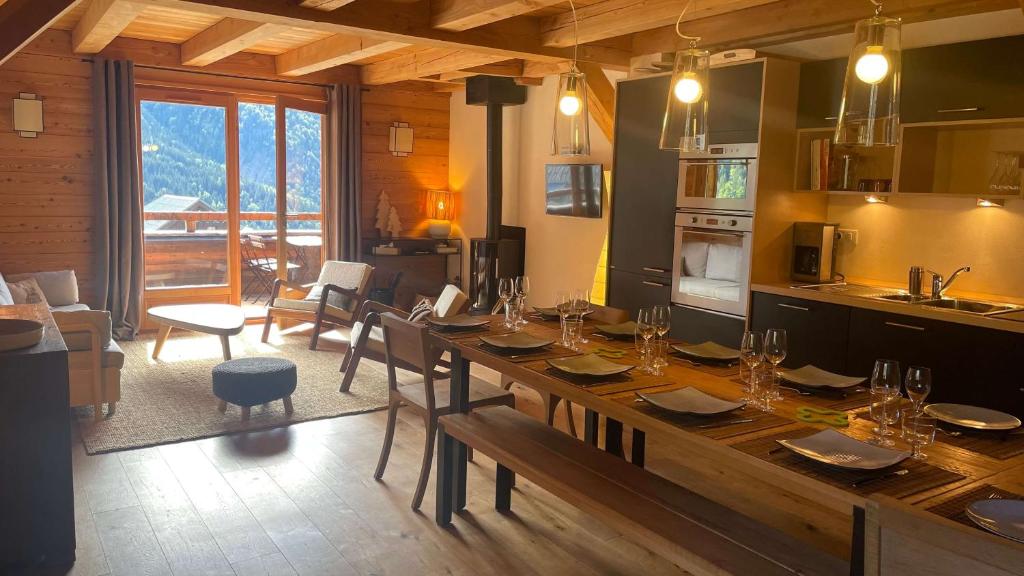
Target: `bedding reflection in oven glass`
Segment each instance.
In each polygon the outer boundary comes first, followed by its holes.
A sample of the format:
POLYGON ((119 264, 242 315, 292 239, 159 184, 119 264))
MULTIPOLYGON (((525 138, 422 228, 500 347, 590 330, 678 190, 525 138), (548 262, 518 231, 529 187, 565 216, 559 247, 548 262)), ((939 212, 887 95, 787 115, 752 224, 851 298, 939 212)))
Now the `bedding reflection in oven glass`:
POLYGON ((681 248, 681 272, 677 289, 679 293, 734 302, 739 302, 741 293, 743 252, 743 237, 702 232, 688 229, 683 232, 681 248))

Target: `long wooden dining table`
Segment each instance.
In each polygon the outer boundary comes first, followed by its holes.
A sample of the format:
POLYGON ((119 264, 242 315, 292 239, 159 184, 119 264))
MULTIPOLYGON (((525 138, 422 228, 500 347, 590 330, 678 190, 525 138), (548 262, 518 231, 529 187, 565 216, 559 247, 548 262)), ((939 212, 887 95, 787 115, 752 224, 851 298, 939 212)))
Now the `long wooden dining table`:
MULTIPOLYGON (((938 435, 934 444, 925 448, 926 461, 908 459, 900 464, 901 474, 856 474, 819 465, 778 447, 777 439, 804 437, 830 426, 797 419, 800 407, 840 410, 849 414, 849 426, 838 430, 857 439, 870 439, 875 424, 866 417, 869 394, 865 389, 845 395, 808 395, 786 389, 771 413, 749 406, 721 417, 690 418, 667 412, 639 399, 637 395, 693 387, 722 399, 733 400, 744 396, 737 366, 699 365, 672 354, 661 377, 634 370, 623 376, 591 380, 577 379, 552 369, 546 361, 552 357, 615 350, 625 354, 609 361, 637 365, 639 358, 632 341, 609 340, 594 333, 592 324, 584 328, 589 341, 577 352, 559 347, 532 355, 508 355, 483 345, 480 335, 508 333, 501 316, 491 316, 487 328, 459 332, 431 331, 437 344, 450 351, 452 370, 451 405, 455 411, 467 411, 470 364, 475 363, 501 373, 526 386, 558 396, 586 408, 587 440, 596 441, 596 415, 606 416, 614 436, 620 422, 670 452, 647 466, 681 486, 782 531, 837 557, 848 559, 855 555, 863 510, 870 495, 877 492, 961 522, 959 501, 996 491, 1003 495, 1024 495, 1024 433, 983 437, 938 435)), ((439 431, 436 520, 439 525, 449 525, 453 514, 466 506, 466 446, 439 431)), ((559 339, 559 323, 533 318, 521 329, 536 336, 559 339)), ((897 436, 897 446, 908 448, 897 436)), ((611 435, 608 449, 616 443, 611 435)))

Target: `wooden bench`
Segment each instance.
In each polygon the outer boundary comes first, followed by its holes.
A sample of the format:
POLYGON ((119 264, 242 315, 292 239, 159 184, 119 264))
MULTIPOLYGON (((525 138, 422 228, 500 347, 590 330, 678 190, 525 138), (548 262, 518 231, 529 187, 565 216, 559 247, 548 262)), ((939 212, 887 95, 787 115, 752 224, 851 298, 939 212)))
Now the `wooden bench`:
POLYGON ((514 474, 519 474, 546 490, 599 519, 628 538, 695 574, 787 575, 796 574, 849 575, 849 563, 822 552, 779 531, 738 513, 643 469, 558 431, 511 408, 495 407, 472 413, 451 414, 440 418, 439 423, 446 433, 497 462, 496 509, 509 510, 514 474))

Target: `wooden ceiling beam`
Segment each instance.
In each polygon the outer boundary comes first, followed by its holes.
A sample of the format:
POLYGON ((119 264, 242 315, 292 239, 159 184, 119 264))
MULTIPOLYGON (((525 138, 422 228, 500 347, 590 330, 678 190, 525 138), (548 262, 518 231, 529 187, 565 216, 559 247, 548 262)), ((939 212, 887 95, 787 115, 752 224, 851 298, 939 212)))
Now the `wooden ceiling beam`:
POLYGON ((441 48, 430 48, 382 61, 364 65, 361 70, 362 83, 372 85, 398 82, 493 63, 502 59, 493 55, 441 48))
POLYGON ((58 20, 81 0, 8 0, 0 4, 0 66, 4 63, 58 20))
POLYGON ((302 0, 299 4, 304 7, 312 8, 327 11, 331 11, 351 3, 356 0, 302 0))
POLYGON ((453 31, 461 31, 489 24, 493 22, 525 14, 538 9, 560 3, 565 0, 434 0, 431 2, 432 16, 431 25, 436 28, 453 31))
MULTIPOLYGON (((136 0, 144 4, 225 17, 264 22, 352 36, 371 37, 385 40, 452 50, 463 50, 496 56, 498 60, 521 58, 542 61, 558 61, 570 56, 570 49, 541 46, 539 22, 530 18, 510 19, 460 32, 432 28, 429 2, 403 3, 357 2, 336 11, 323 11, 283 1, 270 2, 254 0, 136 0)), ((609 67, 627 69, 629 62, 629 51, 616 46, 580 46, 579 60, 597 62, 609 67)))
POLYGON ((508 61, 500 62, 467 68, 452 72, 447 72, 439 74, 439 80, 444 81, 453 81, 459 79, 477 75, 485 75, 511 77, 522 77, 524 64, 522 60, 510 60, 508 61))
POLYGON ((276 67, 279 74, 287 76, 298 76, 390 52, 408 46, 404 43, 375 39, 363 38, 345 35, 336 35, 300 47, 276 56, 276 67))
MULTIPOLYGON (((674 25, 686 3, 679 0, 606 0, 577 9, 579 33, 579 42, 586 43, 627 34, 641 32, 662 26, 674 25)), ((683 19, 683 23, 703 18, 727 14, 737 10, 774 3, 778 0, 704 0, 691 4, 683 19)), ((568 47, 574 44, 573 17, 571 11, 543 19, 541 26, 543 43, 547 46, 568 47)))
POLYGON ((183 64, 193 66, 205 66, 231 55, 243 51, 289 29, 281 25, 231 18, 224 18, 219 22, 197 34, 182 44, 181 52, 183 64))
MULTIPOLYGON (((689 22, 685 29, 686 34, 702 37, 701 46, 714 50, 745 47, 753 48, 850 32, 857 20, 869 17, 873 14, 873 6, 868 2, 835 2, 831 0, 780 0, 773 3, 689 22)), ((884 7, 886 16, 900 17, 907 23, 933 20, 1008 9, 1017 6, 1018 0, 887 0, 884 7)), ((633 54, 646 54, 674 51, 686 47, 687 43, 676 35, 673 25, 633 35, 633 54)))
POLYGON ((73 30, 72 35, 72 47, 74 52, 92 54, 100 52, 132 22, 145 7, 125 0, 94 0, 73 30))
POLYGON ((560 74, 568 71, 571 63, 567 60, 556 62, 547 62, 525 61, 522 76, 529 78, 542 78, 549 75, 560 74))

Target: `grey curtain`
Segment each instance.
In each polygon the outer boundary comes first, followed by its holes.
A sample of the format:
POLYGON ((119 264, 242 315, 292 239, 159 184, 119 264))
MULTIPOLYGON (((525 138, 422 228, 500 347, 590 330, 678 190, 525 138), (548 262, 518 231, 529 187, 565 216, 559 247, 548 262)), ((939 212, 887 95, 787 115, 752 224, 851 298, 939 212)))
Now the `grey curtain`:
POLYGON ((113 335, 118 339, 133 339, 140 329, 142 320, 143 266, 143 227, 139 167, 136 144, 137 130, 133 64, 129 61, 114 61, 96 57, 93 68, 93 95, 95 123, 96 195, 97 266, 96 270, 97 294, 111 315, 113 335))
POLYGON ((360 245, 361 149, 361 88, 357 85, 336 84, 330 91, 328 149, 329 182, 327 204, 327 258, 333 260, 358 261, 360 257, 360 245))

